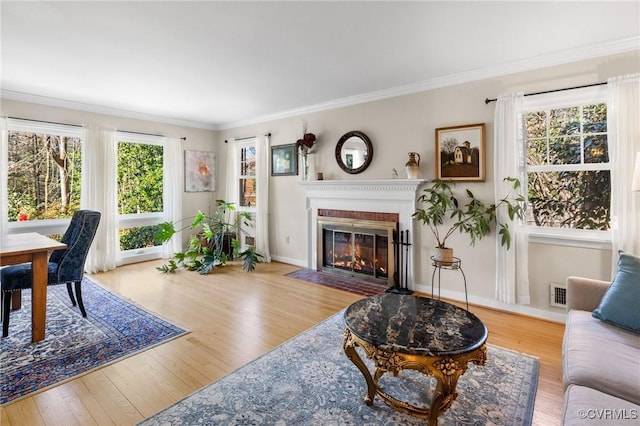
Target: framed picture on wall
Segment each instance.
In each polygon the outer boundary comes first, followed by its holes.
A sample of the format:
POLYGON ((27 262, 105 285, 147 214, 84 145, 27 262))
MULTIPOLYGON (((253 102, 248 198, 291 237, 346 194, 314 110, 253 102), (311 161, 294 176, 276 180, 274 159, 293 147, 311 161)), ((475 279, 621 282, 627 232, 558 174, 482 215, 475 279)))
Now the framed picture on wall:
POLYGON ((185 179, 185 192, 211 192, 215 191, 216 180, 215 179, 215 153, 204 151, 193 151, 185 150, 185 163, 184 167, 185 179))
POLYGON ((485 143, 485 123, 439 128, 435 129, 436 179, 451 181, 485 181, 486 162, 485 143))
POLYGON ((289 144, 285 145, 280 145, 271 147, 271 176, 277 176, 298 175, 298 166, 296 148, 296 144, 289 144))

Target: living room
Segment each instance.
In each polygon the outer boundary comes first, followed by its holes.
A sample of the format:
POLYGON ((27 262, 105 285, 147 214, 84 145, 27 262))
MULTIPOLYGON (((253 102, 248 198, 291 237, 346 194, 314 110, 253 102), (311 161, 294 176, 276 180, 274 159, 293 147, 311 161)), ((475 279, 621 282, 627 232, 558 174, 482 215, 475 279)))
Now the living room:
MULTIPOLYGON (((481 199, 492 200, 494 196, 494 118, 497 104, 484 101, 504 93, 549 91, 602 83, 611 78, 640 72, 637 2, 621 2, 609 21, 619 21, 617 37, 603 36, 589 45, 579 45, 572 50, 552 51, 533 57, 524 54, 519 61, 503 62, 385 90, 331 99, 327 102, 310 102, 283 109, 215 123, 181 117, 163 117, 152 110, 140 110, 75 100, 71 95, 47 93, 34 81, 32 88, 2 84, 2 115, 26 120, 106 127, 156 135, 171 135, 186 139, 181 142, 181 151, 204 151, 215 153, 215 190, 207 192, 181 192, 181 217, 191 217, 196 210, 211 211, 216 200, 227 197, 228 152, 236 140, 269 134, 270 147, 293 144, 303 136, 303 126, 318 137, 311 158, 311 182, 321 173, 325 181, 367 181, 404 179, 408 152, 417 152, 421 158, 419 179, 433 180, 436 175, 435 129, 479 123, 485 123, 486 175, 483 181, 456 183, 459 191, 468 189, 481 199), (335 161, 335 148, 342 135, 355 130, 363 132, 371 141, 375 153, 369 167, 360 174, 346 174, 335 161)), ((451 244, 462 261, 467 281, 469 302, 473 305, 550 321, 555 324, 564 322, 567 309, 550 304, 550 285, 565 283, 568 276, 576 275, 610 281, 614 264, 610 236, 571 238, 538 234, 528 244, 529 289, 530 304, 510 304, 495 299, 496 237, 493 233, 471 246, 465 235, 453 234, 451 244)), ((269 176, 269 249, 273 264, 259 265, 258 271, 287 271, 309 267, 311 254, 306 185, 298 174, 287 176, 269 176)), ((426 228, 414 225, 412 236, 412 288, 430 294, 432 276, 433 238, 426 228)), ((161 288, 170 285, 175 279, 153 274, 159 261, 151 261, 142 272, 145 263, 118 267, 105 278, 110 288, 134 300, 149 290, 127 287, 125 282, 159 280, 161 288)), ((333 310, 351 303, 353 296, 334 296, 330 293, 321 297, 337 298, 329 308, 316 307, 313 313, 294 327, 299 333, 324 318, 333 310)), ((272 341, 259 343, 257 351, 241 351, 246 342, 227 340, 229 347, 239 358, 233 363, 238 366, 253 359, 250 355, 263 352, 286 336, 269 337, 272 341)), ((442 275, 456 278, 442 281, 442 295, 450 300, 464 301, 465 293, 458 275, 442 275)), ((308 303, 301 295, 298 303, 320 304, 317 291, 311 291, 308 303)), ((148 308, 163 315, 162 309, 147 298, 148 308)), ((126 87, 131 93, 137 93, 135 82, 126 87)), ((179 92, 179 80, 167 93, 179 92)), ((170 308, 171 315, 180 315, 181 309, 170 308)), ((205 279, 198 276, 196 281, 206 287, 205 279)), ((216 299, 216 293, 205 291, 206 296, 216 299)), ((126 367, 121 367, 124 375, 132 373, 126 367)), ((296 318, 305 317, 296 307, 296 318)), ((8 14, 3 4, 3 21, 8 14)), ((277 323, 276 328, 287 328, 283 323, 277 323)), ((181 242, 186 243, 188 236, 185 232, 181 242)), ((597 86, 595 90, 604 90, 607 86, 597 86)), ((243 297, 251 298, 244 292, 238 292, 243 297)), ((200 377, 193 382, 206 382, 200 377)), ((188 73, 179 78, 188 80, 188 73)), ((169 295, 161 297, 168 303, 169 295)))

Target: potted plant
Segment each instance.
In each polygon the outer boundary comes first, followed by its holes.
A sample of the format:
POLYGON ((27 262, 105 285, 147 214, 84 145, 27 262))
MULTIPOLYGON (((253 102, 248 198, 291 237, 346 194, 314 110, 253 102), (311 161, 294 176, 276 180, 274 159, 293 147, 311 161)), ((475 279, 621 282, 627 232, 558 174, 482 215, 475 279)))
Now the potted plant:
MULTIPOLYGON (((240 258, 243 262, 243 270, 254 271, 256 264, 261 263, 262 256, 251 246, 240 252, 240 245, 237 239, 236 231, 244 232, 239 224, 248 225, 251 218, 249 212, 239 212, 235 215, 235 206, 223 200, 217 200, 215 212, 208 216, 198 210, 190 225, 183 227, 180 231, 188 228, 196 231, 190 237, 187 251, 176 253, 175 258, 158 268, 161 272, 170 273, 175 272, 177 268, 182 267, 192 271, 197 271, 201 274, 207 274, 217 266, 222 266, 235 257, 240 258)), ((162 243, 168 242, 177 231, 173 222, 159 223, 159 228, 155 235, 155 240, 162 243)))
POLYGON ((499 229, 501 244, 509 249, 511 242, 511 234, 507 223, 499 223, 496 213, 499 208, 506 208, 510 220, 524 218, 525 200, 522 195, 511 195, 521 186, 518 179, 507 177, 505 181, 511 182, 512 186, 508 194, 496 204, 487 205, 475 197, 470 190, 466 189, 467 202, 463 205, 454 194, 449 184, 441 180, 435 180, 429 188, 424 189, 424 193, 418 197, 417 201, 426 205, 426 207, 417 209, 413 216, 427 225, 435 237, 437 245, 435 259, 445 265, 452 263, 454 250, 446 246, 447 239, 456 231, 469 235, 471 246, 491 232, 491 225, 495 224, 499 229))

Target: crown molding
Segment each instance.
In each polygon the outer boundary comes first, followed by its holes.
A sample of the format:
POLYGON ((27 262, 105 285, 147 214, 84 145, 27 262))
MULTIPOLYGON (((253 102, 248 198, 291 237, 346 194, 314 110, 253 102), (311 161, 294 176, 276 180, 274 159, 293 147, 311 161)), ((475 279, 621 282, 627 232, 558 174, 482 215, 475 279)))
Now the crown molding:
POLYGON ((459 84, 558 65, 636 50, 640 50, 640 35, 629 38, 610 41, 556 52, 522 60, 490 66, 426 80, 419 82, 338 99, 250 119, 216 124, 183 120, 139 112, 107 107, 26 93, 0 89, 0 98, 70 109, 181 126, 211 130, 225 130, 318 112, 411 94, 459 84))
POLYGON ((275 120, 287 118, 379 100, 421 92, 454 85, 528 71, 616 54, 640 49, 640 36, 616 40, 564 50, 527 59, 480 68, 387 89, 339 99, 247 120, 223 123, 217 126, 217 130, 224 130, 252 125, 275 120))
POLYGON ((173 125, 210 130, 218 130, 218 126, 211 123, 206 123, 183 120, 162 116, 133 111, 107 107, 61 99, 8 90, 0 89, 0 98, 4 99, 31 103, 94 113, 141 120, 173 125))

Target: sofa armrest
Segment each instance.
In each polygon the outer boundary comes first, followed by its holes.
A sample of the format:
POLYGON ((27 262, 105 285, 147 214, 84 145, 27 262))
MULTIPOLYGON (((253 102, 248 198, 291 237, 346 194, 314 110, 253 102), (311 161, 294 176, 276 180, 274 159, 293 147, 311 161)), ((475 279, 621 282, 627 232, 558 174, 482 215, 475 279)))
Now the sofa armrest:
POLYGON ((601 300, 611 283, 606 281, 572 276, 567 278, 567 310, 579 310, 592 311, 597 308, 601 300))

